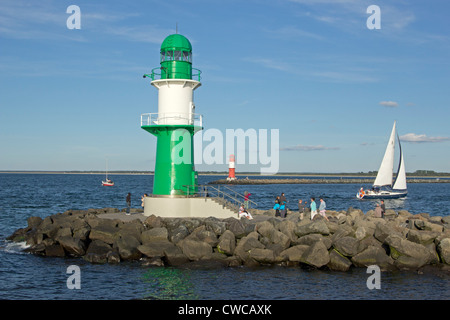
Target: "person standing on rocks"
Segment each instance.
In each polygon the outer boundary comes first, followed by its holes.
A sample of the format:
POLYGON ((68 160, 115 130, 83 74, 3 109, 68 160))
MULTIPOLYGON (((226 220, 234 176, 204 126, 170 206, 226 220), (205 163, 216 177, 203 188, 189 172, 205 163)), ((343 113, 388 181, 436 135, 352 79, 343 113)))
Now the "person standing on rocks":
POLYGON ((244 194, 244 207, 247 211, 249 208, 249 198, 251 194, 252 193, 250 193, 247 191, 245 191, 244 194))
POLYGON ((386 209, 385 207, 384 200, 381 200, 381 206, 380 204, 381 210, 381 217, 384 218, 385 213, 386 209))
POLYGON ((284 193, 281 193, 280 200, 280 205, 285 204, 287 201, 284 193))
POLYGON ((381 205, 377 203, 376 206, 375 210, 374 211, 374 217, 378 218, 382 218, 383 215, 382 210, 380 206, 381 205))
POLYGON ((313 197, 311 197, 311 202, 310 206, 311 210, 311 219, 312 221, 314 217, 317 213, 317 209, 315 201, 315 198, 313 197))
POLYGON ((321 216, 322 216, 328 221, 329 221, 326 215, 326 202, 322 199, 324 198, 320 198, 319 212, 321 216))
POLYGON ((305 204, 304 204, 302 199, 299 199, 298 204, 299 212, 300 216, 300 220, 303 220, 305 209, 305 204))
POLYGON ((128 193, 126 197, 127 209, 126 214, 129 215, 130 215, 131 205, 131 193, 128 193))

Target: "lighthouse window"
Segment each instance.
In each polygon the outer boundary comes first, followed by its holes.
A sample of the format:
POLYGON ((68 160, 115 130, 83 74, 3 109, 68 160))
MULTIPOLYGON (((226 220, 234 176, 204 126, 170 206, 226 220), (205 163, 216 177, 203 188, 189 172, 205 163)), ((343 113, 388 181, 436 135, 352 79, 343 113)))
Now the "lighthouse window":
POLYGON ((174 50, 174 60, 179 61, 181 60, 181 51, 176 50, 175 52, 174 50))
POLYGON ((183 51, 182 54, 183 52, 183 61, 192 62, 191 59, 191 53, 187 51, 183 51))

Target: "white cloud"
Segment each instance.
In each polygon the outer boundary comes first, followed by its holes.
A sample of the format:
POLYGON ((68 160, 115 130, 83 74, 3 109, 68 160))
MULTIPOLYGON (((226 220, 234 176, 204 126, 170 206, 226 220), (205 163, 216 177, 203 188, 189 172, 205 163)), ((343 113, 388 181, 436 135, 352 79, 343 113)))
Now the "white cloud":
POLYGON ((393 101, 381 101, 379 104, 385 107, 389 107, 393 108, 398 107, 398 103, 393 101))
POLYGON ((339 150, 339 148, 337 147, 325 147, 322 145, 311 146, 299 145, 295 145, 297 146, 292 146, 288 147, 280 148, 280 151, 315 151, 334 150, 339 150))
POLYGON ((409 133, 399 137, 401 141, 416 143, 439 142, 441 142, 450 140, 450 137, 429 137, 424 134, 421 134, 409 133))

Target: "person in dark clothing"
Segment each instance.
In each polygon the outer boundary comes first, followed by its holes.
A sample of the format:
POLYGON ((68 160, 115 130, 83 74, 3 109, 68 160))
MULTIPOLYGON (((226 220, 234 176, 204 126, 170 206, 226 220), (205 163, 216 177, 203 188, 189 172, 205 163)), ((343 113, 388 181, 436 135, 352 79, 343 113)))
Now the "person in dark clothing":
POLYGON ((285 204, 287 201, 284 193, 281 193, 280 201, 280 205, 285 204))
POLYGON ((386 209, 385 207, 384 200, 381 200, 381 206, 380 204, 381 210, 381 217, 384 218, 386 209))
POLYGON ((126 197, 127 209, 126 214, 128 215, 130 214, 131 204, 131 193, 128 193, 126 197))
POLYGON ((304 215, 305 211, 305 204, 304 204, 302 199, 300 199, 298 203, 299 212, 300 216, 300 220, 303 220, 304 215))

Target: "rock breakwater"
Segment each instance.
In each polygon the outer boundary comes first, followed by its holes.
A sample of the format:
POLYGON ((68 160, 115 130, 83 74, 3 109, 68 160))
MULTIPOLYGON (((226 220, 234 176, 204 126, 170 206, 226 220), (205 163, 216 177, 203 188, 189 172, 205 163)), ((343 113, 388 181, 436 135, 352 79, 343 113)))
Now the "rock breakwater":
POLYGON ((38 217, 28 218, 26 227, 16 230, 7 240, 17 242, 26 242, 28 247, 26 251, 37 255, 57 257, 79 257, 92 263, 118 263, 129 260, 138 260, 147 265, 168 266, 180 266, 191 262, 202 263, 211 262, 215 265, 227 267, 239 266, 282 265, 346 271, 352 268, 378 265, 383 271, 404 270, 418 270, 429 265, 448 272, 450 268, 450 217, 432 216, 423 213, 414 215, 404 210, 397 211, 387 210, 385 218, 375 218, 373 210, 365 213, 358 209, 350 208, 346 211, 327 211, 329 222, 317 214, 313 220, 309 220, 309 212, 302 221, 298 212, 290 212, 285 220, 274 216, 274 210, 265 211, 252 210, 253 220, 230 218, 226 219, 208 218, 163 218, 154 216, 146 217, 138 213, 128 216, 113 208, 78 211, 71 210, 42 218, 38 217))

